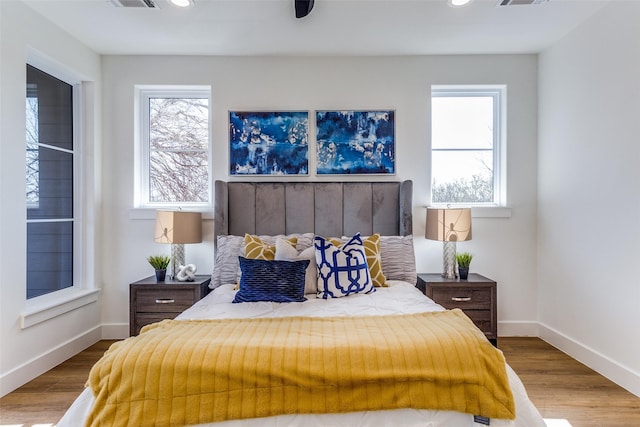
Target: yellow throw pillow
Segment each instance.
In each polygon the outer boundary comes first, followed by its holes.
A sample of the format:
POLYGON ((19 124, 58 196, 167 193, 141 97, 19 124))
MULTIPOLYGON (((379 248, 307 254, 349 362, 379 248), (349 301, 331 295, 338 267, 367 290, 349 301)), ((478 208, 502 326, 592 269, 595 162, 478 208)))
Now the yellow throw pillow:
POLYGON ((344 237, 343 239, 335 237, 331 237, 327 238, 327 240, 337 247, 341 247, 345 242, 345 241, 344 237))
MULTIPOLYGON (((244 257, 252 259, 271 260, 275 260, 276 245, 274 241, 273 245, 265 242, 256 235, 245 234, 244 243, 245 241, 245 248, 244 257)), ((295 248, 297 243, 297 237, 292 237, 285 240, 288 242, 295 248)))
MULTIPOLYGON (((362 239, 366 258, 371 278, 375 287, 389 287, 384 274, 383 275, 380 248, 380 233, 375 234, 362 239)), ((343 239, 332 237, 327 239, 335 246, 340 247, 345 243, 343 239)))
POLYGON ((376 287, 386 287, 388 286, 385 275, 383 274, 382 267, 380 245, 380 235, 377 233, 375 234, 363 239, 364 250, 372 281, 376 287))

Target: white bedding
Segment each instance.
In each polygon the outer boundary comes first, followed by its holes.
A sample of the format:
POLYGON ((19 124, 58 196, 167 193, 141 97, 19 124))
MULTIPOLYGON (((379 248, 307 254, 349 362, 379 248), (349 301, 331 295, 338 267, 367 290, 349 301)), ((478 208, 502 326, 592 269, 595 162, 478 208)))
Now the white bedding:
MULTIPOLYGON (((177 319, 207 319, 302 316, 323 317, 361 315, 371 315, 404 314, 443 310, 443 308, 424 296, 417 288, 407 282, 389 281, 393 285, 388 288, 377 288, 376 292, 369 294, 359 294, 347 297, 327 300, 317 299, 311 294, 305 303, 277 303, 265 302, 234 304, 231 303, 236 292, 231 285, 223 285, 181 314, 177 319)), ((475 422, 472 415, 448 411, 401 409, 399 410, 356 412, 344 414, 298 415, 287 415, 265 418, 227 421, 222 423, 215 423, 215 427, 247 427, 296 426, 315 427, 338 426, 352 427, 379 426, 462 427, 481 426, 475 422)), ((502 427, 545 427, 544 421, 529 399, 521 382, 513 370, 507 365, 507 371, 515 401, 517 418, 513 421, 492 419, 490 425, 502 427)), ((92 405, 93 399, 90 389, 85 389, 57 425, 59 427, 76 427, 81 426, 92 405)))

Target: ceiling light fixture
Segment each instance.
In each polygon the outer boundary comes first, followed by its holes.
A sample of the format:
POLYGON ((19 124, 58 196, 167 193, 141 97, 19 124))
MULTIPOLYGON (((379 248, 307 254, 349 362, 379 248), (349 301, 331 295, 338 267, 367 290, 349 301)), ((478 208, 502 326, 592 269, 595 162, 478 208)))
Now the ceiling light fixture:
POLYGON ((193 5, 193 0, 170 0, 173 5, 180 7, 187 7, 193 5))
POLYGON ((448 2, 449 6, 454 7, 462 7, 467 5, 473 0, 448 0, 448 2))

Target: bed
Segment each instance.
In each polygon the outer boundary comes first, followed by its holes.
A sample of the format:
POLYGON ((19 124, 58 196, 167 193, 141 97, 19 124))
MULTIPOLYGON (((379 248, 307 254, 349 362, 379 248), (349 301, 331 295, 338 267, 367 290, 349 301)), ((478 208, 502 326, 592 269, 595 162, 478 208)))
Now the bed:
POLYGON ((445 310, 417 290, 412 235, 412 182, 216 182, 214 219, 216 251, 211 293, 176 318, 145 327, 139 336, 114 344, 92 370, 87 387, 60 421, 58 427, 86 425, 352 426, 519 426, 536 427, 545 425, 518 378, 503 357, 460 310, 445 310))

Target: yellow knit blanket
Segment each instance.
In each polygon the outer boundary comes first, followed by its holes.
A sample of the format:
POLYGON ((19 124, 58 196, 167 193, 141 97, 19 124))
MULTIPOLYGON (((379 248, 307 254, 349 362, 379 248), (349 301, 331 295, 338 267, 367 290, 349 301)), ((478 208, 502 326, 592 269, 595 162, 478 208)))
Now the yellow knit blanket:
POLYGON ((167 320, 144 328, 140 335, 114 344, 91 370, 89 381, 95 397, 95 404, 87 420, 86 426, 178 426, 234 419, 305 413, 327 413, 404 408, 452 410, 495 418, 513 419, 516 413, 507 377, 504 358, 460 310, 406 315, 319 318, 280 318, 190 321, 167 320))

